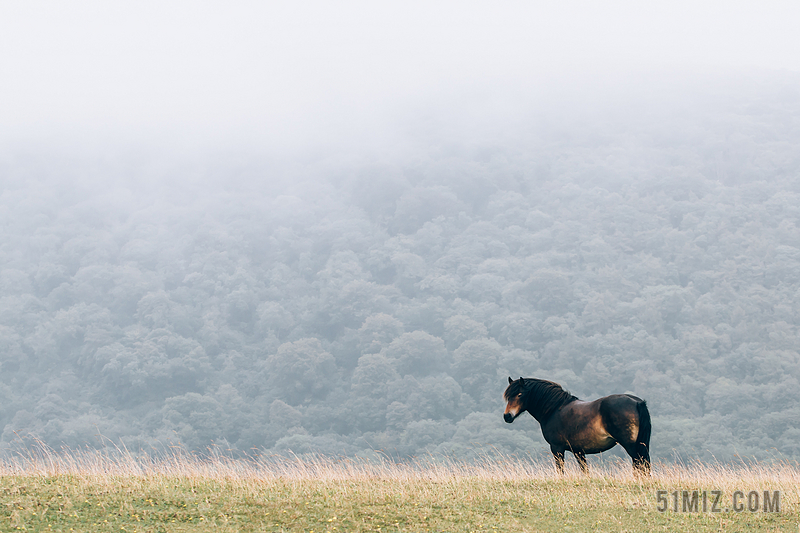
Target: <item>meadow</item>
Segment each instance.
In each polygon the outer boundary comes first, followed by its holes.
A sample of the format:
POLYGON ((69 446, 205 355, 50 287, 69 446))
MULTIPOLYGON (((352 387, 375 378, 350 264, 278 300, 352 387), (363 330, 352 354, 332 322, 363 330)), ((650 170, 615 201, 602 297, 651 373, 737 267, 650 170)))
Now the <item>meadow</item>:
POLYGON ((470 463, 431 457, 405 462, 319 457, 273 457, 230 458, 219 455, 197 456, 179 450, 153 456, 91 451, 67 451, 59 453, 43 448, 7 457, 0 462, 0 531, 74 531, 183 532, 197 531, 382 532, 688 531, 798 531, 800 504, 800 466, 789 462, 724 464, 655 464, 652 478, 636 478, 627 462, 596 461, 589 476, 580 475, 572 460, 566 476, 556 476, 550 463, 528 458, 489 456, 470 463), (763 512, 764 491, 780 491, 779 512, 763 512), (690 511, 694 490, 698 491, 698 512, 683 512, 685 490, 690 511), (713 491, 720 491, 719 513, 711 512, 713 491), (737 502, 743 511, 732 511, 734 492, 743 491, 737 502), (758 511, 747 510, 754 505, 752 490, 759 494, 758 511), (702 512, 705 489, 708 512, 702 512), (658 490, 667 492, 658 500, 658 490))

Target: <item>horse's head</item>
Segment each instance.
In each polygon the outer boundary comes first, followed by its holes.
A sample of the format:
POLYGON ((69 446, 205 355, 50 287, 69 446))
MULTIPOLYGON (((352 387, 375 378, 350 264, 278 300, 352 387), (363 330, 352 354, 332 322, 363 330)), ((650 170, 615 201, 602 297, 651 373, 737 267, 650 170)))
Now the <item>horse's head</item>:
POLYGON ((508 423, 512 423, 525 409, 523 405, 522 398, 524 390, 525 382, 524 378, 520 377, 519 380, 514 380, 510 377, 508 378, 509 384, 504 393, 504 397, 507 403, 504 414, 504 420, 508 423))

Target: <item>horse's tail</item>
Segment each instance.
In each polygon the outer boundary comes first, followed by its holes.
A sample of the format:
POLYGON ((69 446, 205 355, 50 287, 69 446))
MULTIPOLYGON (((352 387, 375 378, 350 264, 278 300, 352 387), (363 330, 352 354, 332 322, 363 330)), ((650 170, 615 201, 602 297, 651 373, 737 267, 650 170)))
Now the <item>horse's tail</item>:
POLYGON ((642 471, 646 473, 650 472, 651 463, 649 451, 651 432, 651 417, 645 401, 641 401, 637 406, 637 411, 639 419, 639 430, 636 442, 636 448, 637 460, 642 471))

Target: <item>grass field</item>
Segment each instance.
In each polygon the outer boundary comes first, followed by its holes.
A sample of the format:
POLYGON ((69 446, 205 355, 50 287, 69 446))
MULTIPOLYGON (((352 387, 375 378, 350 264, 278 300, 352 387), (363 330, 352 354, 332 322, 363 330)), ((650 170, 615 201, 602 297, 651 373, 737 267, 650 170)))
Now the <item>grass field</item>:
MULTIPOLYGON (((17 456, 0 463, 0 531, 125 531, 129 532, 248 531, 362 532, 490 531, 800 531, 800 466, 787 463, 729 466, 696 464, 685 467, 656 464, 652 478, 637 480, 626 463, 596 465, 588 478, 573 470, 563 477, 556 476, 549 463, 497 457, 470 464, 447 461, 421 461, 403 464, 332 459, 251 459, 202 458, 178 452, 160 459, 94 452, 47 452, 17 456), (721 491, 720 513, 682 512, 684 489, 690 505, 693 490, 707 491, 710 510, 713 490, 721 491), (780 512, 763 512, 763 491, 780 491, 780 512), (747 498, 751 490, 760 493, 759 511, 749 512, 747 498), (743 512, 727 511, 737 490, 742 492, 743 512), (657 512, 657 490, 666 491, 667 512, 657 512), (673 510, 676 495, 679 513, 673 510)), ((698 509, 702 511, 702 496, 699 492, 698 509)))

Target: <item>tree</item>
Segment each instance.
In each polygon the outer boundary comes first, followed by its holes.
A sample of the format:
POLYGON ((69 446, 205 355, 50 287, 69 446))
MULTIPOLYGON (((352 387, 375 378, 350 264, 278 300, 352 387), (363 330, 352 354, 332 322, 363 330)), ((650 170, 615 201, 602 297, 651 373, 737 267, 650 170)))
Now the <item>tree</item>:
POLYGON ((439 338, 422 331, 413 331, 401 335, 380 352, 394 365, 400 375, 412 374, 418 376, 423 376, 446 369, 449 364, 448 355, 443 341, 439 338))
POLYGON ((271 388, 277 392, 278 396, 291 405, 297 405, 305 401, 323 398, 337 382, 334 358, 330 353, 324 350, 319 340, 314 338, 306 338, 293 342, 285 343, 279 346, 277 352, 269 356, 267 363, 268 378, 271 388))

